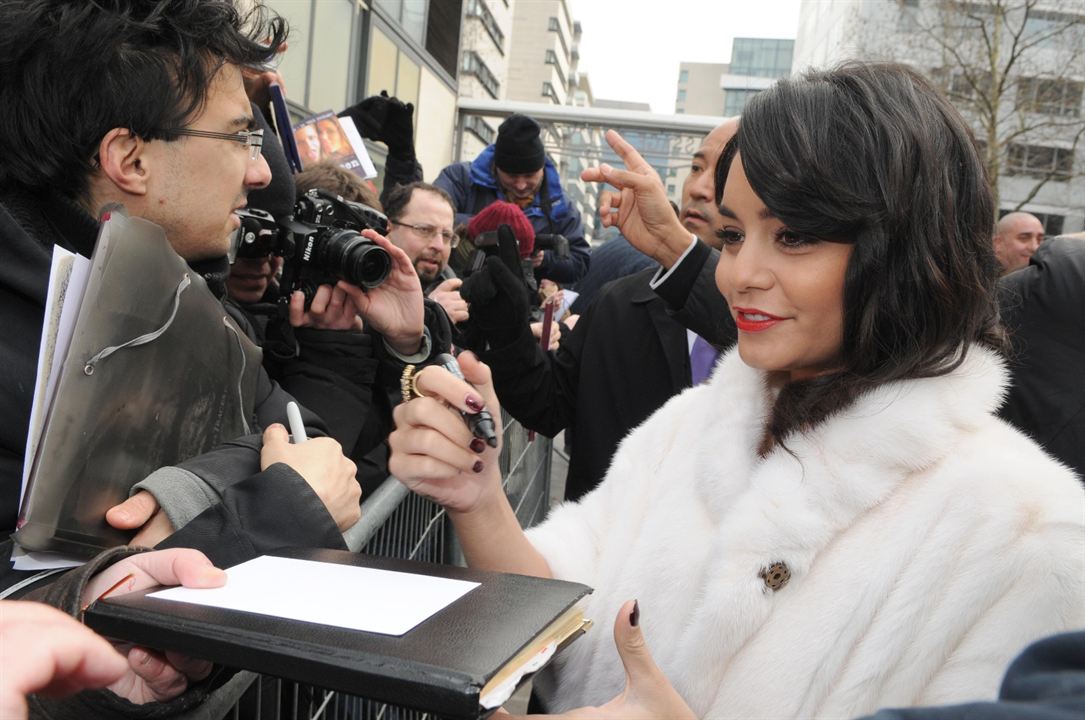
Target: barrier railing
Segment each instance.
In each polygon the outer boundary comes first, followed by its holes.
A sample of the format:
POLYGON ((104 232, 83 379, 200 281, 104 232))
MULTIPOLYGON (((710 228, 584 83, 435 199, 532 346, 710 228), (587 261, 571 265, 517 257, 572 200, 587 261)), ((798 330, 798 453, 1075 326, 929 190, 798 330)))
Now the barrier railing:
MULTIPOLYGON (((424 720, 429 714, 291 682, 242 670, 221 687, 200 707, 177 717, 183 720, 220 720, 224 718, 239 720, 424 720)), ((448 564, 463 564, 463 559, 443 508, 411 492, 391 476, 362 505, 362 520, 344 534, 348 547, 369 554, 448 564)), ((504 413, 503 445, 499 460, 506 492, 522 526, 528 527, 542 520, 549 508, 551 441, 541 435, 529 440, 529 433, 504 413)))

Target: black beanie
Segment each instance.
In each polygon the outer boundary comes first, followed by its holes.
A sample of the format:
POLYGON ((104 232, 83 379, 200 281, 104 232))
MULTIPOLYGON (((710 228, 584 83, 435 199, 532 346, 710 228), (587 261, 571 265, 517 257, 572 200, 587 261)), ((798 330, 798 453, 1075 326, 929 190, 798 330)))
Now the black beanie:
POLYGON ((511 174, 526 174, 536 172, 545 165, 545 153, 540 134, 540 127, 534 119, 521 114, 513 114, 500 124, 495 145, 494 162, 498 169, 511 174))
POLYGON ((248 195, 248 206, 267 212, 277 219, 292 215, 295 199, 295 182, 283 148, 275 132, 257 106, 253 104, 252 108, 258 129, 264 130, 262 153, 271 171, 271 180, 269 185, 265 188, 250 191, 248 195))

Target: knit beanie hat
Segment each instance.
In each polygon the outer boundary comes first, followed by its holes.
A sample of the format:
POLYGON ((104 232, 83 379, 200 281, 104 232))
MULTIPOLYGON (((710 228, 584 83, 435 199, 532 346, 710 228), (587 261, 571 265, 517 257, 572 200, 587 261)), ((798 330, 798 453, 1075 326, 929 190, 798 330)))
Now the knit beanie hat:
POLYGON ((498 169, 511 174, 526 174, 536 172, 545 165, 545 153, 540 134, 540 127, 534 119, 521 114, 513 114, 500 124, 495 144, 494 163, 498 169))
POLYGON ((491 231, 495 231, 503 224, 510 226, 517 240, 521 257, 525 258, 532 255, 534 248, 535 232, 533 226, 520 208, 514 203, 496 200, 483 209, 470 220, 467 229, 467 235, 472 240, 480 234, 491 231))

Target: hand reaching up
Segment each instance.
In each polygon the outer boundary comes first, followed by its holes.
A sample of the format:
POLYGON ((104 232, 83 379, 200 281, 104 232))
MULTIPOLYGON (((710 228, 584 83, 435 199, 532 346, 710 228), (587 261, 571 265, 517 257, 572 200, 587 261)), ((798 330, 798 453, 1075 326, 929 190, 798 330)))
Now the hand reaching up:
POLYGON ((600 196, 599 211, 603 227, 618 227, 624 236, 634 247, 667 267, 671 265, 690 243, 690 233, 682 226, 671 205, 658 174, 629 143, 613 130, 608 130, 605 136, 608 143, 624 162, 626 169, 622 170, 606 164, 584 170, 581 175, 583 180, 593 182, 605 182, 616 188, 619 192, 603 191, 600 196))

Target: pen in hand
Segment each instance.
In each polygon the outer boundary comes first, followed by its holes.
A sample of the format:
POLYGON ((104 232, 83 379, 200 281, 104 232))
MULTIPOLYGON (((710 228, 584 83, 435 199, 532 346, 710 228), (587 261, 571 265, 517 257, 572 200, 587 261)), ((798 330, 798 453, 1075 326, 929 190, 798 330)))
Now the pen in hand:
POLYGON ((294 445, 298 444, 307 440, 307 436, 304 423, 300 411, 300 409, 296 402, 290 401, 287 405, 287 416, 294 445))
MULTIPOLYGON (((495 425, 491 413, 484 409, 476 413, 461 412, 462 416, 475 437, 481 438, 491 447, 496 448, 498 444, 495 425)), ((461 380, 466 381, 455 357, 447 353, 441 353, 435 357, 434 362, 461 380)))

